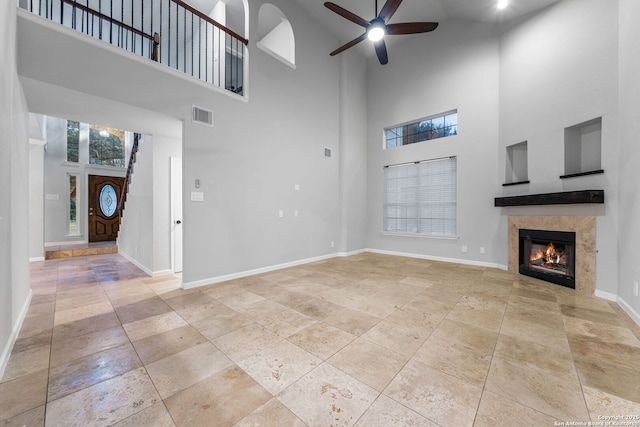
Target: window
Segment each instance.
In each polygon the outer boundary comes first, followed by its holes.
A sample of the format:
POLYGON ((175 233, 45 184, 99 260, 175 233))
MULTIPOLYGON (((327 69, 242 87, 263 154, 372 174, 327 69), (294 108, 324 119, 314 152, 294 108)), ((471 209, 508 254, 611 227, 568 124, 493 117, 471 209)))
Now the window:
POLYGON ((456 181, 457 161, 456 157, 450 157, 413 163, 388 166, 384 167, 384 208, 383 221, 384 232, 449 237, 457 236, 456 215, 456 181))
POLYGON ((79 160, 79 122, 67 120, 67 157, 66 162, 72 162, 77 163, 79 160))
POLYGON ((441 114, 396 127, 385 129, 386 148, 397 147, 423 141, 450 136, 457 135, 457 109, 453 111, 441 114))
POLYGON ((124 131, 116 129, 91 125, 89 139, 89 163, 95 165, 118 167, 125 167, 125 156, 124 131))
POLYGON ((69 211, 68 212, 68 236, 76 236, 80 235, 78 220, 77 207, 77 176, 69 174, 68 177, 69 211))

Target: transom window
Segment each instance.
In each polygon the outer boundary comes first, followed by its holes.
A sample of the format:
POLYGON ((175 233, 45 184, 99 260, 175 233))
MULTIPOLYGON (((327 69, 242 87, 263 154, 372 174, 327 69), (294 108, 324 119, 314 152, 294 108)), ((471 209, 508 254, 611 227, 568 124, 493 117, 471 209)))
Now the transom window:
POLYGON ((80 126, 79 122, 75 121, 67 120, 67 162, 71 162, 76 163, 79 161, 79 132, 80 126))
POLYGON ((457 161, 456 157, 422 161, 413 163, 384 166, 384 201, 383 232, 445 237, 455 237, 457 233, 456 197, 457 189, 457 161))
POLYGON ((89 135, 89 163, 95 165, 118 167, 125 167, 125 138, 124 131, 106 127, 91 125, 89 135))
POLYGON ((457 109, 449 112, 444 113, 399 126, 385 129, 385 148, 391 148, 439 138, 457 135, 457 129, 458 125, 457 116, 457 109))

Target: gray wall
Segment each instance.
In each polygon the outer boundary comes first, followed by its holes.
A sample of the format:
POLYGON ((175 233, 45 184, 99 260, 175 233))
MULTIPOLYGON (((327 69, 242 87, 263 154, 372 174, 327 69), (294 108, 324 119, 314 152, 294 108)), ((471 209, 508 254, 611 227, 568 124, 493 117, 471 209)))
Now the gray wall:
POLYGON ((499 107, 498 103, 499 43, 497 29, 488 24, 444 21, 433 33, 408 37, 400 43, 389 46, 389 64, 381 67, 373 58, 369 64, 368 97, 368 247, 379 250, 489 264, 506 264, 506 255, 497 243, 499 220, 498 212, 493 207, 493 198, 499 186, 497 148, 499 107), (383 166, 457 155, 458 181, 458 239, 395 236, 382 234, 383 224, 383 166), (385 128, 452 110, 458 109, 459 135, 383 150, 385 128), (462 253, 462 245, 468 246, 468 253, 462 253), (480 253, 480 247, 485 247, 485 254, 480 253))
POLYGON ((498 173, 500 180, 504 183, 506 146, 528 140, 528 168, 530 184, 496 189, 497 195, 516 195, 590 189, 605 189, 606 205, 545 206, 495 209, 495 213, 501 215, 498 242, 506 242, 507 215, 573 215, 596 216, 597 271, 596 290, 613 295, 617 294, 617 273, 618 151, 618 83, 617 26, 618 14, 616 2, 597 0, 565 0, 521 21, 510 23, 501 36, 500 65, 500 131, 498 149, 498 173), (559 176, 564 175, 564 128, 587 121, 602 116, 602 163, 605 174, 560 180, 559 176))
POLYGON ((637 141, 640 130, 640 124, 637 119, 640 112, 640 59, 637 48, 640 37, 640 28, 637 23, 640 18, 640 3, 636 0, 619 0, 619 52, 620 56, 619 69, 619 104, 620 118, 619 136, 620 146, 617 166, 620 176, 619 196, 620 206, 618 219, 618 263, 620 273, 618 277, 618 295, 622 299, 621 304, 629 313, 633 310, 636 322, 640 323, 640 297, 634 295, 633 282, 640 282, 640 249, 638 245, 640 238, 640 192, 638 184, 640 180, 640 146, 637 141))
POLYGON ((13 342, 16 338, 30 298, 29 279, 29 199, 26 195, 29 191, 29 146, 28 141, 29 117, 27 104, 17 75, 16 52, 16 2, 0 2, 0 57, 4 63, 0 70, 0 148, 2 152, 0 159, 0 379, 8 360, 13 342))

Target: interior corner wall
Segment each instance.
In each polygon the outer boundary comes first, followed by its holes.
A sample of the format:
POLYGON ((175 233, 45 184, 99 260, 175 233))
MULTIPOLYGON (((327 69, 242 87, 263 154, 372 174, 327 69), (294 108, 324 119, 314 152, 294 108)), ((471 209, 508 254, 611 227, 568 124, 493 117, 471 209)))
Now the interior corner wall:
POLYGON ((29 192, 29 119, 28 110, 22 87, 18 79, 16 59, 16 2, 0 2, 0 57, 4 59, 0 71, 0 148, 2 152, 0 159, 0 222, 0 378, 1 378, 30 300, 29 257, 29 239, 25 237, 29 230, 29 198, 24 196, 29 192))
POLYGON ((125 203, 117 242, 119 254, 120 253, 148 274, 152 275, 154 271, 154 197, 153 184, 154 174, 153 167, 155 146, 152 136, 145 135, 139 146, 133 173, 131 177, 125 203))
POLYGON ((44 160, 44 141, 30 139, 29 148, 29 216, 30 220, 29 235, 29 242, 30 246, 29 255, 31 261, 44 260, 44 160))
POLYGON ((596 241, 597 247, 596 292, 617 295, 618 247, 617 243, 618 227, 618 183, 619 179, 618 154, 619 123, 628 126, 618 118, 618 25, 617 2, 597 0, 563 0, 537 13, 506 24, 500 38, 500 133, 497 156, 499 161, 497 171, 501 184, 505 178, 506 147, 524 141, 528 142, 528 176, 530 184, 496 188, 495 197, 593 189, 603 189, 605 193, 605 205, 539 206, 495 209, 501 214, 500 241, 505 242, 508 215, 579 215, 596 217, 596 241), (604 174, 565 179, 559 179, 564 174, 564 129, 602 116, 602 167, 604 174))
POLYGON ((343 253, 350 253, 366 248, 367 206, 366 190, 367 170, 367 118, 366 114, 367 96, 367 64, 365 58, 355 53, 340 56, 340 209, 341 213, 339 251, 343 253))
POLYGON ((640 180, 640 147, 638 143, 640 128, 637 118, 640 113, 640 58, 638 54, 637 43, 640 38, 640 28, 638 24, 640 17, 640 3, 636 0, 619 0, 619 124, 619 133, 620 149, 617 163, 620 176, 619 197, 621 207, 618 218, 618 240, 619 296, 621 304, 634 318, 640 325, 640 297, 634 294, 634 282, 640 283, 640 249, 638 245, 640 238, 640 191, 637 184, 640 180))
POLYGON ((367 104, 368 108, 368 247, 377 250, 491 265, 506 264, 505 252, 501 252, 498 245, 499 214, 492 204, 498 187, 496 145, 498 139, 499 45, 497 28, 492 24, 444 21, 434 32, 407 37, 388 47, 389 64, 381 66, 374 57, 369 63, 368 92, 367 104), (457 217, 458 239, 395 236, 383 234, 383 166, 440 158, 457 155, 457 217), (384 129, 448 111, 458 110, 458 135, 384 150, 384 129), (468 252, 462 252, 463 245, 468 247, 468 252))

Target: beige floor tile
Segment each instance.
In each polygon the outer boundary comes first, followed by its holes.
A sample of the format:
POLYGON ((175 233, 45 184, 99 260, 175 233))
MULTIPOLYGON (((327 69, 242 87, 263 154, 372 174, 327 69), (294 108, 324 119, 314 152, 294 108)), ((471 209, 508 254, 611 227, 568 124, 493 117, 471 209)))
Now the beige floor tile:
POLYGON ((53 329, 53 337, 54 341, 61 341, 77 337, 83 335, 119 326, 120 326, 120 322, 115 312, 111 312, 103 314, 89 317, 76 321, 55 326, 53 329))
POLYGON ((472 385, 440 371, 411 360, 407 364, 385 390, 384 394, 417 412, 432 421, 440 425, 453 426, 472 426, 483 388, 472 385))
POLYGON ((565 316, 564 318, 565 328, 568 334, 573 335, 581 335, 604 342, 625 344, 625 345, 640 348, 640 340, 629 328, 621 326, 615 326, 608 323, 602 323, 573 317, 565 316))
POLYGON ((294 427, 306 427, 306 424, 304 423, 276 399, 274 398, 263 405, 241 420, 232 426, 235 427, 251 427, 270 426, 277 427, 281 426, 294 427))
POLYGON ((50 346, 46 344, 45 346, 37 347, 17 353, 13 353, 6 367, 0 382, 6 382, 34 372, 49 368, 50 346))
POLYGON ((582 385, 597 389, 603 392, 617 396, 623 399, 635 402, 640 403, 640 375, 640 371, 623 366, 614 365, 608 362, 589 357, 574 355, 575 365, 582 385))
POLYGON ((214 300, 213 302, 206 304, 198 304, 187 306, 176 311, 183 319, 192 324, 224 313, 233 313, 233 310, 214 300))
POLYGON ((94 332, 65 340, 53 340, 51 352, 50 367, 52 368, 57 366, 85 356, 128 343, 129 340, 121 326, 111 328, 94 332))
POLYGON ((256 321, 262 318, 288 310, 288 307, 271 300, 264 299, 244 306, 236 307, 237 311, 252 319, 256 321))
POLYGON ((75 291, 59 292, 55 305, 56 311, 63 311, 100 303, 109 302, 107 294, 100 288, 84 294, 85 295, 80 295, 75 291))
POLYGON ((53 332, 52 328, 46 328, 44 329, 39 329, 28 331, 21 330, 21 331, 13 347, 12 352, 14 354, 33 349, 38 347, 50 345, 53 332))
POLYGON ((165 403, 173 419, 178 426, 201 427, 225 427, 230 426, 266 403, 273 397, 248 375, 236 366, 231 366, 196 384, 168 398, 165 403))
POLYGON ((115 310, 118 317, 123 324, 129 323, 158 315, 167 313, 172 311, 171 307, 159 297, 155 296, 152 298, 146 299, 132 304, 121 306, 116 306, 115 310))
POLYGON ((261 326, 256 324, 252 324, 217 338, 212 341, 215 345, 227 355, 231 359, 237 363, 246 358, 269 346, 282 339, 279 336, 267 330, 261 326))
POLYGON ((175 427, 175 424, 172 419, 163 402, 158 402, 147 408, 119 422, 113 424, 113 427, 175 427))
MULTIPOLYGON (((626 416, 640 416, 640 402, 636 402, 627 400, 590 387, 583 387, 584 395, 592 422, 599 422, 605 420, 613 420, 605 417, 626 416)), ((620 419, 617 421, 635 421, 637 425, 640 420, 631 418, 627 420, 620 419)))
POLYGON ((83 358, 64 364, 55 367, 50 370, 49 376, 48 401, 52 401, 82 389, 141 367, 142 363, 130 343, 124 345, 99 352, 83 358))
POLYGON ((22 376, 11 381, 0 383, 0 422, 12 418, 45 404, 46 400, 48 371, 45 369, 26 375, 22 376))
POLYGON ((207 342, 175 354, 147 365, 146 366, 147 371, 162 398, 165 399, 179 391, 191 386, 196 383, 232 365, 232 362, 216 348, 211 344, 207 342))
POLYGON ((191 323, 195 328, 208 339, 211 340, 239 329, 250 325, 254 323, 251 319, 229 308, 222 306, 225 310, 219 310, 220 313, 191 323))
POLYGON ((360 336, 381 321, 381 319, 359 311, 346 308, 337 313, 324 319, 325 322, 353 335, 360 336))
POLYGON ((392 319, 394 320, 385 319, 372 328, 361 337, 375 343, 406 356, 411 356, 426 340, 436 325, 431 328, 426 328, 412 324, 407 325, 402 319, 392 319))
POLYGON ((532 369, 520 364, 494 356, 490 371, 486 382, 485 389, 499 395, 507 398, 561 420, 588 420, 588 415, 579 381, 567 380, 537 369, 532 369))
POLYGON ((550 375, 570 381, 577 381, 577 375, 572 355, 569 351, 542 345, 520 338, 516 338, 502 334, 498 339, 495 351, 494 356, 525 366, 532 369, 537 369, 550 375))
POLYGON ((286 340, 282 340, 239 362, 238 365, 263 387, 274 395, 282 390, 320 364, 322 360, 286 340))
POLYGON ((388 397, 381 394, 378 398, 357 422, 354 427, 380 427, 401 426, 424 427, 438 427, 438 425, 412 410, 388 397))
POLYGON ((324 363, 307 374, 276 396, 278 400, 302 420, 310 426, 349 426, 354 424, 376 399, 379 393, 368 386, 328 364, 324 363), (309 402, 315 402, 311 406, 309 402))
POLYGON ((257 323, 280 336, 285 338, 301 330, 318 322, 318 320, 302 314, 294 310, 289 309, 285 311, 262 318, 257 320, 257 323))
POLYGON ((498 334, 481 328, 477 328, 466 324, 445 319, 431 335, 415 354, 413 359, 423 364, 439 370, 471 384, 482 387, 485 381, 493 354, 498 334))
POLYGON ((310 352, 323 360, 325 360, 354 340, 356 336, 343 331, 337 328, 322 322, 318 322, 288 337, 288 340, 297 345, 310 352))
POLYGON ((305 301, 292 307, 294 309, 304 315, 320 320, 322 320, 337 314, 342 311, 345 307, 317 298, 307 298, 305 301))
MULTIPOLYGON (((6 420, 0 422, 0 427, 44 427, 45 417, 45 405, 41 406, 33 409, 6 420)), ((0 415, 0 420, 3 417, 0 415)))
POLYGON ((618 326, 625 326, 618 316, 612 316, 610 311, 603 311, 586 308, 564 305, 559 305, 563 315, 566 316, 590 321, 607 325, 618 326))
MULTIPOLYGON (((514 424, 524 426, 554 426, 561 425, 562 420, 557 419, 503 397, 485 390, 482 396, 474 425, 474 427, 493 427, 514 424)), ((587 420, 563 420, 566 421, 579 421, 583 422, 587 420)))
POLYGON ((338 352, 327 361, 334 366, 373 388, 381 392, 402 368, 407 361, 407 357, 392 351, 386 348, 366 340, 362 338, 358 338, 338 352))
POLYGON ((123 324, 123 327, 128 336, 131 341, 135 341, 187 325, 187 322, 178 315, 174 310, 170 312, 150 317, 129 323, 123 324))
POLYGON ((180 293, 182 294, 175 296, 172 298, 164 298, 165 301, 172 309, 177 311, 184 308, 194 306, 205 306, 215 301, 215 299, 209 295, 205 293, 197 291, 199 292, 180 293))
POLYGON ((194 347, 207 341, 205 337, 192 327, 187 325, 169 331, 148 337, 132 343, 141 359, 145 365, 194 347))
POLYGON ((571 350, 574 356, 592 358, 618 366, 623 367, 640 372, 640 348, 620 343, 607 342, 589 338, 582 335, 569 335, 568 337, 571 350))
POLYGON ((160 401, 160 397, 156 391, 150 379, 142 367, 125 374, 94 385, 47 404, 46 426, 54 426, 63 425, 71 427, 100 426, 109 426, 147 408, 160 401))

